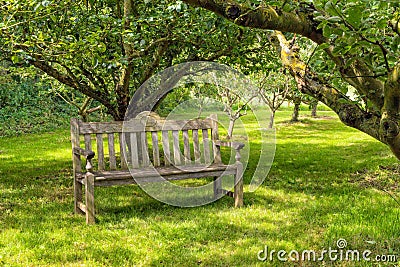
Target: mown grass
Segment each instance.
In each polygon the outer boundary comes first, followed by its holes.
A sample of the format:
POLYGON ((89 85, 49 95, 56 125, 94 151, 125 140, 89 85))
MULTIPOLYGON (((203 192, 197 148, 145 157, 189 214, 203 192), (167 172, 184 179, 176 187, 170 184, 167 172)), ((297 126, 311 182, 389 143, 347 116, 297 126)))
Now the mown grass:
MULTIPOLYGON (((83 217, 73 214, 73 200, 69 130, 60 130, 52 133, 27 135, 0 139, 0 265, 5 266, 221 266, 337 266, 372 266, 378 263, 341 261, 279 263, 276 258, 273 262, 262 262, 257 259, 257 253, 266 246, 270 249, 286 251, 312 249, 320 252, 323 248, 336 247, 336 240, 343 238, 347 240, 348 248, 362 250, 369 249, 374 254, 399 254, 400 207, 393 198, 399 198, 399 177, 398 163, 386 146, 359 132, 342 125, 332 112, 319 111, 322 117, 315 119, 303 116, 301 123, 291 124, 286 121, 290 118, 290 111, 277 112, 277 143, 275 159, 270 172, 262 186, 256 192, 249 192, 245 186, 245 208, 234 209, 230 198, 226 197, 209 205, 193 208, 181 208, 169 206, 152 199, 136 186, 96 188, 96 204, 99 223, 87 227, 83 217)), ((252 148, 245 176, 245 184, 249 183, 257 163, 258 134, 254 126, 248 134, 252 148)), ((251 128, 255 121, 250 117, 244 117, 243 122, 251 128)))

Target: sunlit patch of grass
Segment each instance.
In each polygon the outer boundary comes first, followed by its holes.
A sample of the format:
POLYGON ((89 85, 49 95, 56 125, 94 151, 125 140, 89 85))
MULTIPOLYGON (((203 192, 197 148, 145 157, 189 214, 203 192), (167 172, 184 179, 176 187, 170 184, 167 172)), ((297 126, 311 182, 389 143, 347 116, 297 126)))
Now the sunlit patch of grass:
MULTIPOLYGON (((255 192, 248 192, 248 185, 256 167, 260 147, 258 126, 252 117, 244 117, 243 121, 248 128, 250 154, 244 178, 245 182, 244 208, 235 209, 231 198, 225 197, 218 201, 202 207, 188 208, 173 207, 159 202, 149 196, 136 186, 96 188, 96 206, 99 222, 92 226, 86 226, 83 217, 73 214, 73 200, 69 130, 63 130, 48 134, 39 134, 0 139, 0 265, 11 266, 247 266, 289 266, 278 261, 270 262, 259 262, 256 254, 267 245, 271 249, 299 250, 312 249, 319 251, 330 246, 334 248, 339 238, 346 238, 349 248, 361 250, 369 249, 374 254, 399 254, 400 207, 393 198, 399 196, 399 179, 398 162, 391 154, 388 148, 368 136, 341 124, 332 112, 319 112, 320 118, 301 117, 301 123, 287 123, 291 111, 279 111, 277 115, 276 155, 271 171, 261 187, 255 192)), ((326 262, 324 266, 372 266, 365 262, 326 262)), ((315 263, 297 262, 292 266, 316 266, 315 263)), ((192 180, 184 186, 198 186, 203 184, 197 180, 192 180)), ((235 134, 242 135, 240 129, 235 134)))

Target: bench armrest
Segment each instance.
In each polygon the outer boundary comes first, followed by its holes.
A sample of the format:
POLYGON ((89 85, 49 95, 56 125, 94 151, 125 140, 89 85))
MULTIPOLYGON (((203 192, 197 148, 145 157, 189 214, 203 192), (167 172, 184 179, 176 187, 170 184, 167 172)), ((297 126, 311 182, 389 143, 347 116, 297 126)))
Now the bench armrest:
POLYGON ((74 149, 73 147, 73 152, 74 154, 83 156, 87 159, 89 160, 94 158, 95 154, 96 153, 90 150, 86 150, 82 148, 75 147, 74 149))
POLYGON ((221 146, 230 147, 236 150, 241 150, 245 145, 243 143, 230 141, 221 141, 219 140, 215 141, 215 143, 216 146, 221 146))
POLYGON ((241 158, 240 151, 245 145, 243 143, 230 141, 223 141, 217 140, 216 142, 215 140, 215 145, 218 146, 223 146, 230 147, 236 150, 236 154, 235 158, 237 163, 235 164, 241 164, 240 161, 241 158))
POLYGON ((91 161, 94 158, 95 154, 96 153, 90 150, 86 150, 78 147, 74 147, 73 149, 73 153, 76 155, 80 155, 85 157, 86 159, 86 170, 89 172, 91 172, 93 168, 91 161))

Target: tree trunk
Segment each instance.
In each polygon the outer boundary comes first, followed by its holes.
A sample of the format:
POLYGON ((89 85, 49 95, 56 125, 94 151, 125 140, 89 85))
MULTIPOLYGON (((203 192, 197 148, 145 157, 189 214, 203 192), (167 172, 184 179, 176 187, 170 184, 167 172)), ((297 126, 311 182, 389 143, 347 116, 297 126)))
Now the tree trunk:
POLYGON ((311 108, 312 108, 311 112, 311 116, 314 118, 318 117, 317 116, 317 111, 318 101, 312 101, 311 104, 311 108))
POLYGON ((227 137, 228 139, 232 139, 234 126, 235 125, 235 121, 234 119, 230 119, 228 129, 228 135, 227 137))
POLYGON ((272 109, 270 116, 270 120, 268 128, 271 129, 272 129, 274 124, 275 112, 277 111, 273 110, 272 109))
POLYGON ((299 119, 299 113, 301 102, 302 101, 298 98, 296 98, 294 102, 294 108, 293 110, 291 122, 297 122, 299 121, 298 117, 299 119))

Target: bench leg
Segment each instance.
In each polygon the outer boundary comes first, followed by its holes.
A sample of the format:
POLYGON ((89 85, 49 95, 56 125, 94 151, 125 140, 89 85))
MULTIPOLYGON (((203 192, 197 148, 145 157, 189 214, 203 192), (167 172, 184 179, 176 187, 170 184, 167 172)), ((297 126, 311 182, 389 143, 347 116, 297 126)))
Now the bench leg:
POLYGON ((84 213, 79 207, 79 203, 82 203, 83 198, 82 191, 82 184, 77 181, 75 177, 74 178, 74 209, 75 213, 80 214, 84 214, 84 213))
POLYGON ((214 199, 219 199, 220 195, 221 197, 222 191, 221 193, 222 185, 222 181, 220 176, 216 176, 215 175, 213 184, 214 188, 214 199))
POLYGON ((94 224, 95 222, 95 212, 94 207, 95 209, 94 202, 94 175, 90 173, 89 172, 86 176, 85 181, 85 190, 86 218, 86 223, 89 224, 94 224))
POLYGON ((239 162, 237 162, 237 170, 235 176, 234 183, 235 181, 234 192, 234 199, 235 207, 242 207, 243 205, 243 165, 239 162))

